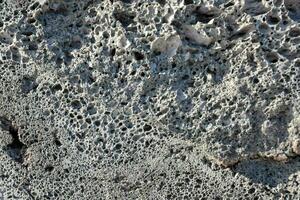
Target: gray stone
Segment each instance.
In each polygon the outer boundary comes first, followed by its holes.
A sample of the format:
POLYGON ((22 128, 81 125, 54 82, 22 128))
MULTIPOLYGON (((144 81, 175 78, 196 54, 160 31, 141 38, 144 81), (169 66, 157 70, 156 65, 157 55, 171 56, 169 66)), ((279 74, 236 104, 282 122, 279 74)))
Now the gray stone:
POLYGON ((300 89, 300 44, 299 3, 295 0, 243 0, 239 1, 225 0, 82 0, 0 0, 0 74, 0 198, 9 199, 300 199, 300 159, 299 155, 300 121, 299 93, 300 89))

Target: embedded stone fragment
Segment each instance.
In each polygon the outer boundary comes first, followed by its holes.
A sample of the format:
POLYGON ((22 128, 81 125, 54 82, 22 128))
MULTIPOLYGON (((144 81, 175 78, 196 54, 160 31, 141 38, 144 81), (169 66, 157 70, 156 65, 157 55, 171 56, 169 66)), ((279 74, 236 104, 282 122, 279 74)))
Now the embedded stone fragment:
POLYGON ((237 164, 239 161, 238 159, 231 159, 233 160, 229 159, 214 159, 214 160, 216 163, 217 164, 224 167, 228 168, 233 166, 237 164))
POLYGON ((235 31, 233 33, 231 37, 231 39, 234 39, 246 37, 250 33, 255 30, 255 25, 251 23, 252 24, 245 24, 243 25, 235 31))
POLYGON ((256 16, 259 15, 266 13, 271 9, 266 5, 268 5, 266 0, 242 0, 241 2, 242 10, 243 10, 250 15, 256 16))
POLYGON ((182 44, 182 42, 179 35, 168 35, 170 36, 162 37, 158 38, 153 41, 151 45, 151 48, 153 52, 160 53, 167 55, 168 57, 172 57, 175 55, 176 55, 178 49, 182 44))
POLYGON ((288 156, 282 153, 281 153, 279 154, 278 154, 272 157, 275 161, 282 162, 287 162, 288 160, 288 156))
POLYGON ((211 44, 213 40, 211 37, 207 36, 207 34, 202 30, 199 31, 195 29, 192 25, 183 25, 182 28, 183 33, 185 36, 187 38, 193 42, 194 43, 198 45, 202 45, 207 46, 211 44))
POLYGON ((213 19, 217 17, 221 14, 221 11, 217 8, 213 6, 203 5, 201 5, 195 8, 194 14, 196 15, 197 22, 198 21, 202 23, 208 23, 213 19))
POLYGON ((293 141, 292 144, 292 148, 294 153, 298 155, 300 155, 300 139, 297 139, 293 141))

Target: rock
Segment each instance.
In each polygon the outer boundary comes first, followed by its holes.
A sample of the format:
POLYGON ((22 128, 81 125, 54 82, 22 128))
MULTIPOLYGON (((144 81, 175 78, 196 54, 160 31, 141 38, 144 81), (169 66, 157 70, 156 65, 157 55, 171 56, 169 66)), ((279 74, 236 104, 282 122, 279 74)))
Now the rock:
POLYGON ((298 155, 300 155, 300 139, 297 139, 293 141, 292 144, 292 148, 294 153, 298 155))
POLYGON ((198 45, 202 45, 207 46, 211 44, 212 42, 212 38, 208 37, 206 33, 203 31, 197 31, 193 26, 189 25, 183 25, 182 29, 184 36, 193 42, 198 45))
POLYGON ((101 0, 0 0, 0 199, 154 199, 299 199, 300 167, 299 157, 300 109, 300 53, 299 0, 101 0))
POLYGON ((151 47, 152 51, 155 52, 164 54, 169 57, 174 57, 172 56, 176 55, 177 50, 182 44, 181 40, 179 36, 180 35, 170 35, 166 37, 161 37, 157 38, 152 42, 151 47))

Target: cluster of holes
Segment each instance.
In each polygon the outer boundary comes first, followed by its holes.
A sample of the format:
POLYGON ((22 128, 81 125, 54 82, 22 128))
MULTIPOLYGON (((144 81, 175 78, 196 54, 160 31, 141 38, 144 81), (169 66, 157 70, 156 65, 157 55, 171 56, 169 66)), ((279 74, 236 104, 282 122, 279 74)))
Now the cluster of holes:
MULTIPOLYGON (((150 146, 152 141, 147 140, 142 136, 152 134, 157 136, 155 124, 145 123, 141 120, 134 124, 125 120, 123 115, 117 117, 111 112, 107 111, 100 117, 95 103, 89 103, 83 98, 78 98, 68 95, 74 91, 70 88, 87 83, 90 85, 95 85, 95 88, 99 89, 95 82, 90 72, 81 72, 70 85, 64 86, 57 83, 49 88, 54 95, 62 93, 66 96, 69 107, 68 116, 70 120, 66 124, 75 124, 83 130, 87 129, 96 128, 95 132, 100 133, 103 127, 104 132, 109 132, 111 137, 119 134, 123 136, 132 130, 132 128, 137 128, 135 132, 142 133, 141 135, 134 134, 132 137, 134 141, 139 141, 146 146, 150 146), (110 117, 114 120, 109 120, 110 117)), ((175 77, 173 82, 184 82, 186 87, 194 87, 193 79, 202 78, 201 74, 209 73, 216 77, 221 74, 218 70, 226 61, 222 60, 221 55, 212 55, 205 57, 210 59, 213 57, 216 62, 210 65, 217 63, 220 67, 210 68, 201 64, 196 66, 192 66, 188 69, 175 63, 165 66, 160 64, 158 67, 159 72, 170 72, 165 74, 175 77), (184 74, 179 77, 176 75, 184 71, 184 74)), ((119 154, 125 152, 127 144, 120 141, 116 140, 114 144, 111 144, 111 150, 108 146, 106 137, 96 139, 98 140, 94 142, 102 146, 103 151, 107 154, 111 151, 115 151, 119 154)), ((218 17, 218 12, 214 11, 204 11, 199 6, 194 13, 199 21, 203 23, 207 23, 212 19, 218 17)), ((187 118, 184 114, 181 116, 178 110, 174 109, 169 113, 157 106, 157 115, 160 116, 167 114, 173 124, 183 121, 187 118)), ((126 28, 134 22, 134 16, 125 12, 115 13, 114 17, 126 28)), ((25 94, 38 88, 34 77, 25 77, 22 81, 22 89, 25 94)), ((148 98, 155 90, 155 84, 150 84, 149 89, 141 98, 143 108, 149 108, 148 101, 155 102, 154 98, 148 98)), ((136 74, 141 79, 150 79, 150 72, 146 69, 137 69, 132 75, 136 74)), ((265 56, 266 60, 271 63, 278 62, 279 57, 276 52, 268 52, 265 56)), ((276 15, 271 14, 266 16, 267 23, 272 24, 277 24, 278 19, 276 15)), ((145 60, 145 55, 138 50, 132 52, 134 58, 139 61, 145 60)), ((79 40, 73 40, 70 44, 71 48, 80 48, 83 43, 79 40)), ((249 29, 241 29, 234 37, 238 38, 243 37, 249 32, 249 29)), ((87 134, 74 131, 74 137, 78 137, 79 141, 84 140, 87 134)), ((224 107, 228 105, 234 107, 235 99, 224 100, 224 107)), ((34 31, 29 28, 21 33, 26 36, 34 35, 34 31)), ((217 114, 212 114, 207 120, 207 124, 218 119, 217 114)), ((297 37, 299 31, 291 29, 289 33, 291 37, 297 37)), ((85 145, 80 143, 76 146, 81 153, 85 150, 85 145)), ((179 187, 189 183, 190 180, 177 181, 179 187)), ((259 77, 253 77, 252 82, 257 85, 261 83, 259 77)), ((54 168, 52 165, 47 165, 44 169, 48 172, 52 172, 54 168)), ((113 47, 110 51, 110 55, 114 57, 118 51, 113 47)), ((90 10, 89 17, 96 17, 96 10, 90 10)), ((58 146, 62 145, 61 141, 56 137, 53 142, 58 146)), ((212 108, 221 108, 221 105, 210 103, 212 108)), ((16 50, 12 48, 13 56, 18 61, 16 50)), ((62 15, 67 15, 64 9, 60 10, 54 10, 55 12, 59 11, 62 15)), ((123 102, 119 103, 124 107, 132 102, 123 102)), ((250 187, 249 192, 251 194, 255 193, 255 189, 250 187)), ((106 31, 103 36, 108 39, 110 36, 106 31)), ((196 181, 200 188, 201 179, 197 179, 196 181)), ((29 49, 36 50, 37 46, 33 46, 29 49)), ((123 66, 116 65, 117 71, 123 66)), ((184 1, 185 4, 189 4, 193 1, 184 1)), ((122 1, 125 3, 131 3, 131 1, 122 1)), ((172 199, 172 193, 168 196, 172 199)), ((187 194, 185 198, 191 198, 187 194)), ((16 131, 12 130, 14 136, 16 131)), ((211 95, 207 100, 212 99, 211 95)), ((187 111, 190 109, 181 109, 187 111)), ((165 87, 170 86, 166 84, 165 87)), ((100 95, 103 94, 101 90, 100 95)), ((116 78, 123 76, 117 76, 116 78)))

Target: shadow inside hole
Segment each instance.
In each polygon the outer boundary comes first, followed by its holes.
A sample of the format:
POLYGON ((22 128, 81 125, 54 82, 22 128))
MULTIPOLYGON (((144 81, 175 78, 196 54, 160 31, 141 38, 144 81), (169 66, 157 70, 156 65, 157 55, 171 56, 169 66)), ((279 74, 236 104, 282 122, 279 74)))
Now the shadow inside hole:
POLYGON ((275 162, 276 161, 266 160, 252 160, 244 161, 238 164, 233 170, 233 171, 242 175, 250 179, 252 182, 262 184, 271 187, 275 187, 280 184, 286 184, 288 181, 290 176, 300 171, 300 157, 294 157, 296 158, 292 159, 287 163, 275 162))
POLYGON ((204 23, 207 23, 213 19, 219 16, 220 14, 220 12, 218 8, 214 7, 206 7, 202 5, 199 5, 192 14, 194 14, 196 17, 197 21, 204 23))
POLYGON ((38 83, 36 81, 34 77, 24 77, 22 81, 21 88, 21 89, 24 94, 27 94, 31 91, 37 90, 35 89, 38 87, 38 83))
POLYGON ((291 19, 297 22, 300 22, 300 2, 297 0, 285 0, 284 3, 285 6, 288 11, 288 14, 291 19))
POLYGON ((124 28, 126 28, 131 24, 134 22, 135 14, 133 13, 131 13, 123 11, 120 11, 116 12, 113 14, 116 20, 117 20, 121 23, 124 28))
POLYGON ((18 128, 17 128, 13 126, 11 121, 6 118, 7 117, 0 116, 0 128, 1 128, 6 131, 11 135, 12 139, 11 143, 7 145, 5 149, 8 155, 15 161, 19 163, 22 163, 24 159, 24 154, 27 148, 25 144, 20 141, 19 136, 18 128))

